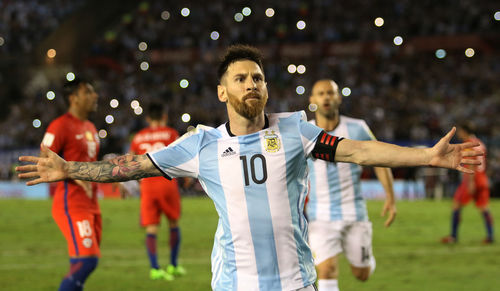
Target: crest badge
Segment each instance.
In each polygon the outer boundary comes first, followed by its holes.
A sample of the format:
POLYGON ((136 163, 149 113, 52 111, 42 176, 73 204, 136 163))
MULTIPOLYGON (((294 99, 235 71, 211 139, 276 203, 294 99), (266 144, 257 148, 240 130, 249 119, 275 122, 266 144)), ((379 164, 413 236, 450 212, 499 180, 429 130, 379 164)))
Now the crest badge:
POLYGON ((281 147, 281 141, 279 137, 275 132, 276 131, 265 131, 264 140, 264 147, 267 152, 274 153, 279 151, 281 147))

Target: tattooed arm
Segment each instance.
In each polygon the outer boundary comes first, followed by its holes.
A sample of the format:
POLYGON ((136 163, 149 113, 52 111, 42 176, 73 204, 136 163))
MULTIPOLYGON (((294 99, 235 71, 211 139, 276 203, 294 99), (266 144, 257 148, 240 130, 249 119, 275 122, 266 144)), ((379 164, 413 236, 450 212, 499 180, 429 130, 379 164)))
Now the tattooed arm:
POLYGON ((25 183, 28 185, 35 185, 41 183, 53 182, 68 179, 76 179, 97 182, 115 182, 139 179, 146 177, 160 176, 163 174, 153 164, 149 158, 145 155, 127 155, 118 157, 107 161, 89 162, 67 162, 49 149, 42 145, 42 153, 41 157, 29 156, 21 156, 18 160, 32 163, 27 165, 16 167, 16 171, 21 172, 18 176, 21 178, 36 178, 25 183))

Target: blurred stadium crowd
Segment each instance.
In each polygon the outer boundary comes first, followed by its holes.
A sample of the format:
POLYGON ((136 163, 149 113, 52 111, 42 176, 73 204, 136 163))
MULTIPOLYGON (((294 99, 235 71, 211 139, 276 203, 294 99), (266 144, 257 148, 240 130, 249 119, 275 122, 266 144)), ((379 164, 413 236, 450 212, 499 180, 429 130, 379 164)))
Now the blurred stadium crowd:
MULTIPOLYGON (((131 8, 109 20, 70 61, 62 61, 47 53, 46 46, 39 45, 50 36, 57 36, 62 23, 70 21, 83 7, 99 9, 99 1, 24 0, 20 1, 0 1, 0 66, 2 113, 0 120, 0 160, 5 164, 14 163, 20 151, 36 151, 46 127, 51 120, 65 111, 60 88, 69 71, 92 80, 100 96, 98 112, 91 118, 101 132, 102 144, 101 154, 126 152, 131 135, 145 125, 141 113, 142 106, 155 99, 163 100, 169 107, 170 124, 182 133, 199 123, 214 126, 226 121, 225 106, 217 101, 215 71, 218 56, 226 46, 236 43, 245 43, 257 46, 264 52, 266 75, 270 96, 267 112, 307 110, 310 89, 314 81, 320 78, 331 78, 337 81, 344 95, 343 114, 365 119, 380 140, 406 145, 430 145, 457 123, 470 119, 476 126, 478 135, 488 146, 490 176, 497 192, 500 188, 500 124, 497 116, 500 110, 500 6, 495 1, 453 0, 435 1, 345 1, 323 0, 306 1, 294 0, 277 2, 263 1, 193 1, 174 3, 159 0, 143 1, 126 1, 131 8), (45 56, 34 61, 41 49, 45 56)), ((55 53, 64 44, 65 33, 54 44, 55 53)), ((0 171, 0 178, 7 179, 11 174, 8 168, 0 171)), ((84 23, 72 30, 85 30, 84 23)), ((111 2, 100 9, 112 9, 111 2)), ((102 16, 87 13, 89 18, 102 16)))

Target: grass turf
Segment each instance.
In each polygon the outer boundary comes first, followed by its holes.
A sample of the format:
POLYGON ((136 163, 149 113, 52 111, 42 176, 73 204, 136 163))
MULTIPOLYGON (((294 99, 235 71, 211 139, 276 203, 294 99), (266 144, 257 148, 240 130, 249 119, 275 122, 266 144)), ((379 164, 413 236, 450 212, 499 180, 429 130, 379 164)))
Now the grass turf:
MULTIPOLYGON (((451 201, 398 201, 398 217, 390 228, 385 228, 380 213, 382 201, 368 201, 368 207, 374 230, 373 247, 378 266, 373 276, 365 283, 359 282, 352 276, 346 260, 342 258, 340 262, 340 290, 472 290, 479 291, 494 290, 500 286, 500 245, 498 241, 494 245, 482 246, 480 242, 485 236, 484 222, 472 205, 463 210, 459 244, 453 245, 441 245, 438 240, 449 232, 451 201)), ((144 234, 138 223, 139 200, 105 200, 100 202, 103 215, 103 226, 102 255, 97 270, 90 276, 85 285, 86 290, 210 290, 210 257, 217 220, 213 203, 206 197, 183 198, 183 216, 181 220, 182 242, 179 262, 187 269, 188 275, 171 282, 149 280, 149 265, 144 245, 144 234)), ((39 200, 0 200, 0 290, 57 290, 60 281, 69 268, 65 242, 50 214, 51 201, 39 200)), ((159 263, 164 267, 168 262, 168 230, 163 219, 158 242, 159 263)), ((491 209, 494 219, 500 219, 500 201, 492 201, 491 209)), ((495 224, 495 231, 499 234, 499 227, 495 224)))

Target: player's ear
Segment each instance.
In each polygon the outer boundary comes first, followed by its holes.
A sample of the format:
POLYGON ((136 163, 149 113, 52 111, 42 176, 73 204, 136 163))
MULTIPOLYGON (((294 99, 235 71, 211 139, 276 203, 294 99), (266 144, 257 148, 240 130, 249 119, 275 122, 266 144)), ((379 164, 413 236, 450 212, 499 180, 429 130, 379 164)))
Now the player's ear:
POLYGON ((227 102, 227 98, 226 89, 224 85, 219 84, 217 87, 218 95, 218 99, 222 102, 227 102))

